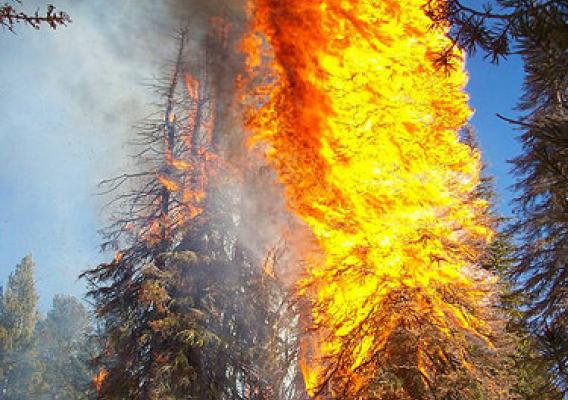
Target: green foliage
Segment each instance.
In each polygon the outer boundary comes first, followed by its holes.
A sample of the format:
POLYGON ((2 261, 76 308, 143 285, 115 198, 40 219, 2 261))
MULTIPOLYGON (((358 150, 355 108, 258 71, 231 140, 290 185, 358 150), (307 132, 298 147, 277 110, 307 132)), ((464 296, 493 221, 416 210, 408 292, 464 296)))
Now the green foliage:
MULTIPOLYGON (((449 34, 455 44, 472 53, 480 49, 495 62, 511 54, 519 54, 523 58, 525 74, 524 93, 517 107, 526 114, 518 121, 500 117, 516 126, 521 132, 520 140, 524 153, 512 161, 517 179, 516 190, 518 194, 514 204, 515 215, 509 233, 517 246, 511 257, 512 261, 506 270, 514 275, 513 290, 517 295, 514 300, 522 304, 515 308, 515 313, 522 309, 526 328, 530 331, 531 345, 524 358, 534 359, 551 373, 558 388, 568 394, 568 272, 567 254, 568 250, 568 226, 566 218, 568 214, 568 109, 568 1, 564 0, 497 0, 480 6, 467 4, 463 0, 433 1, 427 2, 426 11, 435 24, 442 25, 448 20, 451 28, 449 34)), ((453 53, 448 49, 440 57, 440 65, 451 67, 453 53)))
POLYGON ((92 373, 86 362, 93 346, 86 337, 90 329, 90 320, 87 310, 78 300, 69 296, 56 296, 53 301, 53 307, 44 320, 40 318, 36 309, 38 299, 34 287, 32 258, 28 254, 10 276, 0 299, 0 341, 0 398, 4 400, 25 400, 78 399, 87 398, 92 373))
POLYGON ((37 354, 43 368, 42 385, 42 394, 38 399, 52 399, 71 400, 87 398, 89 391, 92 377, 94 373, 87 363, 92 355, 92 343, 88 340, 91 329, 90 317, 84 305, 72 296, 56 295, 53 300, 52 309, 48 312, 47 317, 39 322, 36 329, 36 335, 38 345, 37 354))
MULTIPOLYGON (((438 62, 445 67, 455 67, 456 56, 452 51, 454 47, 458 46, 471 54, 479 51, 496 63, 510 55, 524 50, 519 46, 526 37, 545 36, 565 47, 566 47, 566 21, 568 17, 568 0, 534 0, 530 1, 522 0, 498 0, 481 2, 471 2, 460 0, 449 0, 441 2, 437 0, 427 0, 424 8, 426 13, 432 20, 433 24, 445 28, 449 22, 450 29, 449 36, 454 44, 441 53, 438 62)), ((559 66, 555 67, 549 64, 542 64, 562 72, 562 65, 567 64, 564 59, 559 66)))
POLYGON ((0 351, 0 391, 7 400, 22 400, 31 399, 38 392, 41 379, 41 367, 37 360, 34 332, 38 316, 36 308, 38 298, 35 291, 33 276, 34 263, 30 254, 22 259, 21 263, 17 265, 14 272, 9 276, 7 284, 3 292, 0 310, 0 330, 1 334, 0 351))
POLYGON ((10 275, 2 297, 1 319, 0 323, 3 329, 6 333, 5 339, 1 345, 3 351, 15 350, 24 348, 31 343, 36 322, 38 318, 36 308, 38 299, 35 290, 33 275, 34 264, 30 254, 22 259, 21 263, 17 265, 15 271, 10 275))
MULTIPOLYGON (((482 166, 481 183, 478 189, 479 195, 490 203, 490 215, 493 221, 496 233, 480 261, 482 268, 494 274, 500 279, 501 295, 496 301, 500 310, 506 318, 507 322, 504 332, 510 348, 509 352, 502 361, 507 365, 503 378, 512 386, 508 396, 521 400, 562 400, 562 394, 554 382, 554 377, 551 371, 552 365, 540 356, 538 338, 528 329, 524 319, 525 314, 523 306, 526 302, 526 295, 518 291, 514 291, 515 283, 512 278, 512 272, 515 268, 517 249, 514 243, 514 238, 509 230, 502 228, 508 224, 508 220, 500 216, 495 206, 496 194, 493 178, 487 174, 484 163, 482 166)), ((474 130, 468 127, 464 133, 464 141, 473 148, 478 149, 478 144, 474 130)))
MULTIPOLYGON (((93 299, 101 329, 97 336, 101 349, 94 361, 100 371, 99 396, 110 399, 159 399, 193 395, 201 399, 213 391, 202 363, 202 355, 207 344, 215 339, 208 326, 208 316, 197 306, 202 293, 194 293, 187 283, 189 272, 204 264, 211 254, 204 246, 180 248, 180 243, 187 234, 189 222, 188 209, 192 212, 203 204, 193 205, 178 188, 189 188, 202 181, 204 170, 200 164, 205 153, 203 131, 201 119, 208 108, 204 90, 199 90, 198 99, 189 97, 184 85, 186 66, 184 50, 187 32, 182 31, 179 36, 179 46, 172 73, 158 89, 163 101, 159 119, 146 121, 139 137, 145 153, 157 155, 143 166, 148 172, 128 174, 107 181, 112 191, 128 180, 130 192, 117 195, 117 201, 123 201, 124 209, 117 221, 108 229, 106 246, 110 246, 119 251, 112 262, 99 265, 84 273, 91 285, 89 296, 93 299), (185 115, 188 109, 196 110, 195 123, 177 119, 177 115, 185 115), (175 168, 172 163, 175 159, 191 164, 191 168, 175 168)), ((206 227, 207 219, 200 218, 190 223, 206 227)), ((195 237, 199 244, 208 229, 204 228, 195 237)))
POLYGON ((558 385, 568 394, 568 275, 568 261, 566 257, 568 250, 568 224, 566 218, 568 214, 568 110, 567 106, 568 84, 568 16, 560 1, 558 7, 537 13, 533 20, 528 21, 520 41, 520 49, 525 65, 525 92, 519 107, 528 113, 521 121, 514 122, 522 132, 520 139, 524 150, 522 155, 513 160, 514 170, 518 178, 516 189, 519 195, 514 204, 517 218, 512 226, 512 232, 521 244, 517 251, 514 271, 519 293, 523 293, 527 311, 526 318, 538 339, 539 354, 545 364, 550 364, 558 385))
POLYGON ((500 277, 503 294, 500 299, 500 308, 509 319, 505 330, 511 339, 513 350, 509 358, 508 378, 512 383, 512 395, 521 400, 563 400, 563 395, 556 384, 553 372, 554 364, 544 358, 540 352, 541 345, 537 336, 528 329, 525 320, 524 305, 527 301, 523 292, 514 291, 514 283, 511 279, 511 272, 515 265, 515 254, 517 250, 513 243, 512 235, 505 231, 498 231, 483 261, 484 266, 495 273, 500 277))

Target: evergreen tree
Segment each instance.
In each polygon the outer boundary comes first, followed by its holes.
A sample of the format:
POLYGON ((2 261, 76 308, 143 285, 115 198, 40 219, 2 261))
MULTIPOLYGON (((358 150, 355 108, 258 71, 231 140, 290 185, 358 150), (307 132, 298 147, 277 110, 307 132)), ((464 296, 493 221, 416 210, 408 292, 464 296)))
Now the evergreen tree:
POLYGON ((36 308, 38 299, 35 289, 33 274, 34 263, 30 254, 22 259, 21 263, 17 265, 14 272, 9 276, 7 284, 3 292, 0 319, 0 330, 2 334, 0 344, 0 394, 3 399, 24 400, 35 398, 38 393, 41 376, 41 369, 37 359, 34 331, 39 317, 36 308))
MULTIPOLYGON (((494 223, 495 234, 480 262, 482 267, 496 276, 500 279, 501 294, 498 300, 498 306, 507 318, 507 322, 504 332, 512 348, 505 361, 508 366, 506 379, 511 383, 511 396, 523 400, 562 400, 562 394, 554 383, 554 378, 550 371, 551 364, 538 357, 538 347, 537 338, 528 330, 523 318, 524 293, 514 292, 514 282, 510 273, 514 269, 516 248, 511 234, 506 228, 509 221, 501 215, 496 206, 497 195, 494 184, 494 178, 487 172, 485 164, 482 160, 481 183, 478 187, 478 196, 486 200, 490 203, 489 213, 494 223)), ((468 125, 464 131, 464 142, 479 151, 479 144, 473 128, 468 125)))
MULTIPOLYGON (((450 36, 454 39, 454 43, 471 52, 481 49, 495 61, 510 54, 521 54, 524 63, 525 75, 524 93, 518 107, 525 115, 517 121, 502 117, 520 129, 523 154, 513 160, 514 170, 518 178, 515 188, 518 192, 511 232, 519 243, 515 253, 512 271, 516 280, 515 287, 527 311, 523 318, 537 339, 538 358, 553 371, 557 386, 568 392, 568 291, 568 267, 565 256, 568 249, 566 216, 568 212, 566 172, 568 168, 568 114, 567 110, 568 68, 568 4, 566 0, 547 1, 499 0, 480 9, 469 7, 459 0, 450 0, 441 7, 440 2, 430 1, 426 9, 436 23, 451 22, 450 36)), ((441 65, 452 66, 451 53, 449 48, 439 59, 441 65)))
MULTIPOLYGON (((535 37, 545 32, 551 36, 547 37, 561 47, 566 47, 566 33, 565 22, 568 16, 568 0, 534 0, 530 1, 520 0, 503 0, 487 1, 480 4, 470 4, 462 0, 449 0, 445 1, 427 0, 424 9, 435 25, 444 27, 450 26, 449 36, 454 43, 440 54, 438 60, 440 66, 454 68, 456 59, 452 54, 453 47, 458 46, 471 54, 480 51, 496 63, 512 54, 524 54, 524 49, 519 44, 531 37, 535 37)), ((558 60, 560 64, 552 65, 547 63, 547 67, 552 74, 550 78, 564 75, 567 60, 558 60)), ((548 82, 548 77, 543 77, 542 83, 548 82)))
POLYGON ((32 341, 34 329, 38 318, 36 308, 38 299, 35 289, 33 274, 34 264, 31 255, 27 255, 16 267, 14 272, 10 275, 2 297, 2 327, 10 333, 7 338, 2 344, 2 349, 20 349, 29 345, 32 341))
POLYGON ((53 300, 52 308, 48 313, 46 318, 38 323, 36 330, 38 349, 38 355, 43 368, 42 394, 38 399, 48 399, 75 400, 87 398, 91 384, 93 373, 88 364, 93 350, 88 336, 92 330, 89 313, 82 303, 72 296, 56 295, 53 300))
POLYGON ((145 172, 126 174, 106 182, 112 190, 129 181, 129 191, 116 196, 126 211, 119 214, 107 233, 107 245, 118 250, 112 262, 99 265, 83 274, 89 281, 101 330, 101 350, 95 360, 99 368, 95 383, 100 397, 107 399, 248 399, 298 399, 297 344, 289 326, 283 323, 283 315, 290 312, 286 291, 273 273, 264 268, 264 252, 271 243, 267 240, 249 243, 262 235, 253 227, 260 218, 258 209, 247 209, 247 193, 266 189, 261 167, 252 167, 245 177, 237 176, 222 153, 231 151, 224 147, 234 132, 223 122, 224 102, 231 97, 225 94, 234 80, 229 69, 227 23, 218 18, 212 20, 202 44, 203 55, 193 66, 185 54, 185 34, 181 35, 178 54, 169 78, 158 92, 164 100, 158 119, 144 123, 140 138, 145 172))
POLYGON ((182 31, 179 37, 179 46, 171 77, 156 88, 164 100, 158 118, 150 119, 141 127, 138 143, 143 146, 142 154, 146 155, 142 172, 123 175, 102 183, 110 186, 109 192, 128 182, 131 190, 117 196, 116 201, 122 202, 123 210, 108 230, 103 248, 120 249, 112 262, 102 264, 84 273, 92 286, 89 294, 94 300, 101 327, 101 352, 95 360, 100 370, 96 384, 100 397, 111 399, 149 399, 166 398, 163 393, 170 384, 184 385, 187 380, 196 386, 200 381, 193 359, 186 357, 184 364, 178 353, 199 353, 206 338, 203 318, 192 310, 192 303, 177 296, 176 285, 181 279, 177 262, 169 260, 169 254, 179 242, 181 233, 188 219, 199 213, 198 199, 194 195, 201 178, 200 172, 204 154, 199 151, 201 144, 203 100, 202 96, 189 97, 183 86, 186 76, 185 54, 186 32, 182 31), (186 367, 180 381, 174 382, 164 379, 164 368, 181 364, 186 367), (186 114, 187 110, 194 110, 192 121, 178 117, 186 114))
POLYGON ((521 141, 524 153, 512 161, 519 179, 516 188, 519 195, 515 202, 517 218, 511 230, 523 245, 519 246, 514 273, 520 286, 519 292, 526 293, 528 310, 527 317, 533 331, 538 335, 542 355, 547 362, 552 363, 558 384, 568 393, 568 293, 566 289, 568 282, 567 238, 568 226, 566 219, 568 212, 568 110, 567 106, 568 84, 568 58, 568 18, 554 9, 532 22, 520 44, 526 71, 525 93, 519 107, 528 113, 522 120, 514 122, 522 131, 521 141))

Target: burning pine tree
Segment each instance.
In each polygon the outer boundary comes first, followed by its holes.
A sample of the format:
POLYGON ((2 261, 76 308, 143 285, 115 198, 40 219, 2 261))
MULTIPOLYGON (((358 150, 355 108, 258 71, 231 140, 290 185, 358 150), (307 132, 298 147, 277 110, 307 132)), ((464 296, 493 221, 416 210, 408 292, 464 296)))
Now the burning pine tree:
POLYGON ((155 119, 148 120, 141 127, 136 144, 142 147, 138 154, 143 170, 136 173, 127 173, 102 183, 111 192, 126 187, 113 201, 121 205, 113 223, 106 232, 107 242, 103 245, 117 250, 114 260, 83 273, 92 285, 89 295, 93 298, 100 323, 101 352, 94 361, 100 370, 92 381, 101 399, 153 399, 176 398, 219 399, 248 399, 295 398, 302 384, 296 366, 298 346, 294 335, 281 336, 290 324, 282 327, 283 318, 292 314, 285 291, 275 272, 282 251, 268 240, 249 240, 260 237, 252 226, 272 211, 269 204, 263 213, 247 199, 247 194, 269 184, 270 177, 258 162, 248 161, 244 173, 232 167, 224 143, 231 142, 230 130, 223 131, 227 97, 221 90, 232 76, 226 72, 229 23, 221 18, 210 18, 205 36, 197 40, 200 58, 187 56, 188 31, 180 32, 178 51, 170 76, 157 87, 162 103, 155 119), (268 257, 262 252, 271 248, 268 257))
MULTIPOLYGON (((301 361, 307 389, 311 397, 346 399, 510 398, 506 386, 500 386, 497 350, 502 318, 492 308, 495 278, 478 268, 478 259, 493 234, 485 200, 476 196, 480 169, 480 154, 459 139, 459 131, 471 114, 463 90, 467 75, 461 70, 443 71, 436 67, 438 56, 449 44, 445 29, 435 27, 424 12, 422 0, 357 1, 258 0, 250 3, 251 28, 242 45, 248 55, 249 80, 243 85, 244 98, 249 102, 246 124, 252 133, 251 144, 261 143, 285 188, 288 206, 309 227, 318 251, 305 251, 306 273, 298 285, 298 295, 306 300, 307 331, 301 361)), ((456 49, 451 57, 461 60, 462 56, 456 49)))

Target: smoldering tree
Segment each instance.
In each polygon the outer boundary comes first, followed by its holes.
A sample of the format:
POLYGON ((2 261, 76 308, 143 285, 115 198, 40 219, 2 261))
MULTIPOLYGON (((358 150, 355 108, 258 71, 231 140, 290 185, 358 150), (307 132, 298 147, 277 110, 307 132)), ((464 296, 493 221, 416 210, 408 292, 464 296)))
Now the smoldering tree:
MULTIPOLYGON (((174 301, 175 283, 182 271, 171 266, 166 253, 174 249, 180 240, 181 231, 187 220, 195 217, 200 197, 194 195, 200 182, 204 155, 201 151, 200 122, 183 116, 191 109, 195 115, 204 106, 201 100, 191 96, 181 87, 185 80, 184 48, 187 42, 187 31, 179 33, 179 49, 169 77, 154 87, 162 103, 158 105, 160 112, 146 120, 140 127, 136 145, 141 146, 137 156, 143 159, 142 170, 135 173, 122 175, 102 183, 110 192, 129 184, 129 189, 118 194, 113 201, 122 207, 104 234, 106 239, 102 249, 111 248, 117 250, 114 260, 87 271, 82 275, 92 284, 89 295, 93 300, 102 326, 102 350, 95 362, 101 367, 99 393, 102 398, 158 398, 162 383, 163 365, 174 364, 180 353, 199 347, 208 337, 203 318, 179 298, 174 301), (186 346, 176 346, 175 340, 181 340, 186 346)), ((186 376, 197 381, 197 365, 188 363, 184 367, 193 373, 186 376)))
MULTIPOLYGON (((293 377, 297 350, 296 337, 287 317, 294 313, 284 287, 275 274, 268 272, 267 263, 275 266, 281 262, 282 249, 275 249, 269 235, 262 235, 269 227, 269 218, 275 211, 268 200, 275 198, 267 193, 273 185, 262 166, 256 165, 246 158, 229 162, 225 156, 219 158, 208 185, 201 223, 190 227, 176 251, 191 252, 197 260, 185 283, 198 309, 207 315, 208 327, 217 339, 207 344, 200 362, 206 374, 206 380, 211 390, 197 394, 198 398, 225 399, 297 399, 297 372, 293 377), (255 198, 252 205, 247 199, 255 198)), ((204 41, 205 55, 201 72, 201 85, 210 101, 209 106, 208 139, 213 153, 219 155, 233 151, 232 131, 226 115, 229 103, 233 100, 230 86, 234 80, 227 53, 232 46, 227 23, 223 19, 213 18, 204 41)))
POLYGON ((113 399, 191 398, 206 399, 297 399, 297 372, 293 377, 297 348, 291 328, 283 325, 284 316, 291 312, 283 285, 262 267, 266 258, 251 254, 251 242, 261 234, 245 235, 243 226, 258 218, 243 211, 243 195, 248 179, 238 179, 235 169, 222 158, 224 136, 229 135, 222 124, 227 87, 220 81, 226 72, 223 54, 229 49, 225 26, 218 19, 203 40, 204 57, 189 61, 186 55, 187 31, 180 32, 178 52, 170 76, 155 87, 157 97, 164 101, 157 105, 158 112, 140 127, 136 145, 141 148, 134 157, 142 160, 140 171, 121 175, 102 183, 107 192, 118 191, 112 205, 119 210, 105 235, 104 247, 117 250, 115 259, 83 273, 92 286, 89 296, 93 299, 102 328, 102 350, 94 361, 101 369, 95 380, 100 398, 113 399))

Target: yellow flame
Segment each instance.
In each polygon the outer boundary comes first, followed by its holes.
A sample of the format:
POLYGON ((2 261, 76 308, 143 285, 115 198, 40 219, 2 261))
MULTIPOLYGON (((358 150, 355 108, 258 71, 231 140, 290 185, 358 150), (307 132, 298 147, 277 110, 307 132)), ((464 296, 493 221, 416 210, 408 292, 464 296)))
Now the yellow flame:
POLYGON ((101 368, 95 375, 92 380, 98 395, 100 396, 105 379, 108 377, 108 372, 105 368, 101 368))
POLYGON ((168 191, 173 192, 177 192, 179 189, 179 185, 174 181, 164 176, 160 175, 157 178, 161 185, 165 187, 168 191))
MULTIPOLYGON (((472 194, 479 182, 479 154, 459 141, 458 132, 471 114, 464 89, 467 77, 462 69, 447 73, 436 69, 432 60, 449 43, 443 30, 431 28, 431 22, 421 9, 425 0, 250 0, 251 27, 241 46, 247 54, 249 76, 242 89, 248 105, 246 124, 251 133, 250 144, 261 143, 286 190, 288 207, 309 226, 320 248, 323 261, 307 265, 307 277, 300 282, 300 292, 309 299, 314 332, 304 345, 302 368, 308 393, 315 397, 331 374, 348 377, 351 397, 370 382, 369 369, 380 351, 388 352, 394 334, 428 322, 442 335, 449 338, 455 328, 486 340, 487 324, 461 303, 478 306, 486 294, 475 285, 466 267, 474 262, 481 246, 493 235, 484 216, 487 203, 472 194), (459 293, 460 301, 448 301, 448 293, 459 293)), ((425 354, 439 354, 439 349, 428 350, 428 344, 419 340, 416 349, 416 373, 426 380, 431 376, 425 354)))

